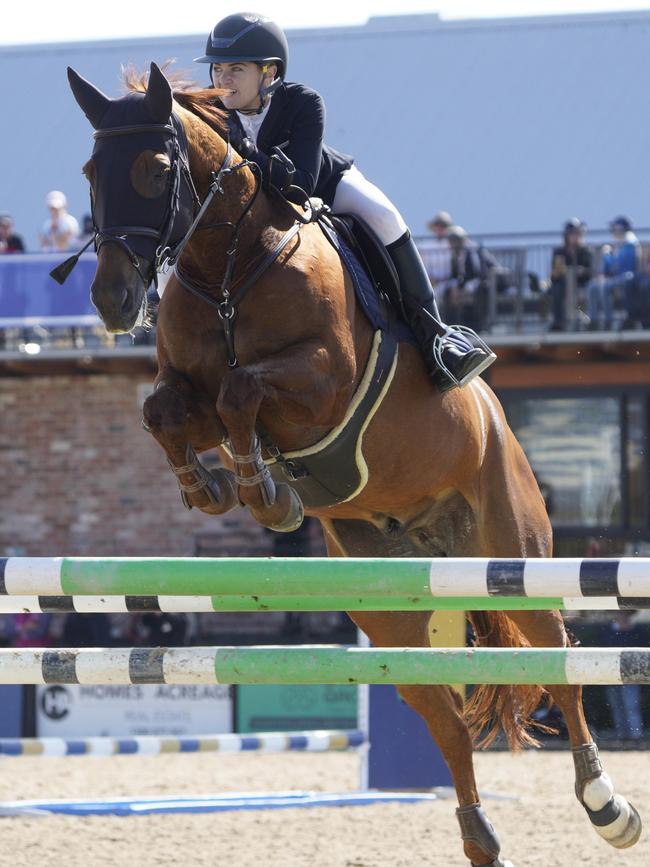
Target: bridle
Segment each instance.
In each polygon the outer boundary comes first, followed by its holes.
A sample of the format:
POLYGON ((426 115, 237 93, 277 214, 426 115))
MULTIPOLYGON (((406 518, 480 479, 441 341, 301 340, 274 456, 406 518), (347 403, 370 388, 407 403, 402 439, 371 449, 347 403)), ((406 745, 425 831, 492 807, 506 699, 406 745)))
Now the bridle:
MULTIPOLYGON (((62 285, 84 251, 94 243, 97 254, 106 243, 116 244, 124 251, 147 290, 152 283, 157 287, 157 274, 175 265, 181 253, 197 229, 217 228, 223 226, 232 228, 232 240, 228 246, 226 270, 221 288, 223 299, 226 303, 222 309, 225 318, 233 319, 234 314, 227 302, 241 223, 252 206, 258 194, 261 183, 261 172, 257 164, 244 160, 236 164, 232 163, 234 152, 229 141, 223 162, 218 171, 212 173, 212 182, 202 203, 192 177, 188 159, 186 134, 181 120, 173 113, 166 124, 132 124, 97 130, 93 136, 96 141, 121 136, 159 134, 171 139, 170 170, 171 176, 165 208, 158 228, 142 225, 112 225, 99 228, 97 224, 95 201, 91 191, 92 236, 83 248, 52 271, 50 275, 62 285), (224 194, 223 182, 226 176, 245 167, 252 168, 256 181, 255 189, 236 223, 228 222, 199 225, 216 194, 224 194), (133 237, 155 240, 155 254, 147 271, 142 270, 142 258, 133 248, 133 237), (180 227, 176 225, 180 215, 181 195, 183 184, 193 203, 193 218, 180 227)), ((192 287, 203 297, 203 292, 197 287, 192 287)), ((215 300, 206 294, 206 300, 215 300)))
POLYGON ((95 203, 91 192, 91 210, 94 234, 83 248, 52 271, 51 276, 59 283, 63 283, 83 252, 94 242, 97 253, 107 243, 117 244, 125 252, 147 290, 152 283, 157 287, 157 274, 173 266, 176 278, 184 288, 216 309, 223 326, 230 369, 238 365, 234 344, 234 323, 238 304, 248 290, 279 255, 305 224, 317 218, 318 214, 306 205, 307 217, 296 212, 295 223, 266 255, 255 269, 233 292, 231 287, 241 227, 260 191, 263 173, 257 163, 245 159, 233 164, 233 148, 228 140, 225 158, 217 172, 212 172, 212 181, 203 202, 199 197, 190 171, 186 133, 181 121, 173 112, 167 124, 133 124, 97 130, 94 134, 95 141, 112 137, 155 133, 171 138, 170 170, 172 175, 166 204, 159 228, 140 225, 114 225, 98 229, 95 217, 95 203), (195 231, 215 228, 231 228, 231 237, 226 252, 226 263, 218 297, 194 284, 180 268, 179 258, 195 231), (225 177, 247 167, 255 177, 255 187, 237 220, 202 224, 202 220, 216 194, 225 194, 223 184, 225 177), (135 236, 156 241, 155 254, 148 271, 143 272, 140 257, 129 242, 135 236), (180 228, 175 225, 181 213, 181 199, 183 184, 193 203, 193 218, 180 228))
MULTIPOLYGON (((93 222, 95 248, 98 253, 105 243, 114 243, 121 247, 125 252, 147 289, 152 281, 157 285, 157 274, 173 250, 169 245, 173 235, 176 221, 180 211, 181 185, 185 184, 192 198, 195 208, 201 205, 191 174, 187 154, 187 144, 184 128, 180 120, 173 113, 168 124, 134 124, 97 130, 93 135, 95 141, 118 136, 157 133, 172 139, 172 145, 170 163, 171 178, 166 205, 160 228, 145 226, 111 226, 100 229, 96 226, 94 202, 91 195, 91 210, 93 222), (141 271, 140 258, 133 249, 129 241, 130 236, 152 238, 157 242, 155 256, 147 274, 141 271)), ((188 229, 182 236, 177 245, 186 243, 191 233, 188 229)), ((189 227, 194 230, 193 224, 189 227)))

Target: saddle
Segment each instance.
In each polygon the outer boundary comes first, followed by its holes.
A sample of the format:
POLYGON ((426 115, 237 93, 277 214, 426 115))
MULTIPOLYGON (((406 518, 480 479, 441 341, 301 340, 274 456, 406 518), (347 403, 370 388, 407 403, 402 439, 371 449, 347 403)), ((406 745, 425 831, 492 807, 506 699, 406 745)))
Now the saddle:
POLYGON ((331 215, 330 219, 335 229, 357 256, 378 292, 388 299, 398 314, 405 318, 401 293, 399 277, 392 261, 384 245, 370 226, 361 217, 349 215, 331 215))
MULTIPOLYGON (((342 260, 352 278, 357 299, 373 327, 384 332, 390 332, 397 341, 408 342, 417 346, 418 342, 407 323, 398 273, 383 243, 368 223, 357 215, 345 214, 333 215, 328 205, 316 197, 309 197, 301 188, 293 186, 289 188, 298 196, 291 201, 301 201, 304 214, 296 217, 301 224, 317 223, 342 260)), ((282 202, 289 203, 284 192, 275 190, 282 202)))
POLYGON ((379 330, 390 333, 399 342, 407 342, 417 346, 417 341, 406 321, 398 273, 385 247, 372 228, 361 217, 350 215, 333 215, 321 210, 318 215, 318 222, 326 237, 338 252, 353 280, 358 301, 372 325, 379 330))

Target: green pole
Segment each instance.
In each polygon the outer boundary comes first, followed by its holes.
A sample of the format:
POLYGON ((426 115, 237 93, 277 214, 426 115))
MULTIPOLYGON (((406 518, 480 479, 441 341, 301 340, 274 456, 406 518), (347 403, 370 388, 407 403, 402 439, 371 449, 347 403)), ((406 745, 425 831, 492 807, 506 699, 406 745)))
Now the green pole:
POLYGON ((489 597, 411 597, 397 596, 371 597, 364 594, 337 597, 316 595, 306 596, 212 596, 213 610, 223 612, 284 611, 433 611, 478 611, 563 610, 565 606, 563 598, 489 597))
POLYGON ((288 648, 218 648, 215 654, 215 671, 218 682, 233 684, 277 683, 288 684, 455 684, 459 683, 478 684, 558 684, 567 683, 565 668, 567 650, 518 649, 405 649, 308 647, 288 648))
POLYGON ((306 596, 313 595, 350 596, 352 590, 378 596, 430 596, 429 581, 429 560, 399 559, 311 558, 307 559, 285 558, 180 558, 64 558, 61 567, 61 584, 65 595, 259 595, 306 596))

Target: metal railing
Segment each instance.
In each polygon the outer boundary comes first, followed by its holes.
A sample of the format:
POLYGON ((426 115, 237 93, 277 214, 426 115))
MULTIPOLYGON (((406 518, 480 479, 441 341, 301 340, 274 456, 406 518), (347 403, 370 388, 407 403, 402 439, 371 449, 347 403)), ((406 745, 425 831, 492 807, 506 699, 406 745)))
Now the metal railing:
MULTIPOLYGON (((130 335, 117 337, 106 334, 90 303, 89 292, 95 268, 95 254, 85 254, 65 285, 61 287, 48 277, 50 269, 61 262, 62 254, 30 254, 24 255, 0 256, 0 352, 38 353, 42 351, 81 349, 119 349, 134 345, 130 335)), ((545 332, 550 328, 552 299, 549 292, 553 250, 562 243, 557 234, 543 233, 513 233, 476 236, 470 243, 472 251, 487 250, 495 259, 472 287, 463 286, 462 311, 470 321, 466 322, 489 334, 510 335, 545 332)), ((567 331, 583 330, 588 324, 585 309, 584 286, 579 285, 573 269, 567 268, 565 276, 564 319, 567 331)), ((429 266, 436 255, 445 256, 449 267, 450 251, 433 251, 434 240, 429 236, 417 239, 418 246, 429 266)), ((589 232, 588 242, 594 253, 595 272, 598 267, 601 243, 609 239, 607 230, 589 232)), ((650 229, 642 228, 636 232, 644 248, 650 247, 650 229)), ((439 282, 436 288, 439 302, 444 312, 446 287, 439 282)), ((153 343, 155 335, 143 333, 137 336, 136 343, 153 343)), ((625 312, 619 309, 618 323, 624 318, 625 312)), ((444 272, 444 268, 433 267, 435 272, 444 272)))

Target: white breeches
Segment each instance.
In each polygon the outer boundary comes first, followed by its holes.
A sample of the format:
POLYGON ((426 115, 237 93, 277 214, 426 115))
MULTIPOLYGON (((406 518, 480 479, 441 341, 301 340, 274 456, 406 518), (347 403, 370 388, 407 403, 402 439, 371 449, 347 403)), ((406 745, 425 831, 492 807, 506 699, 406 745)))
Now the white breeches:
POLYGON ((337 186, 331 210, 335 214, 348 214, 361 217, 372 228, 384 245, 389 245, 404 235, 407 230, 407 226, 397 208, 379 188, 366 179, 362 172, 354 166, 344 172, 337 186))

